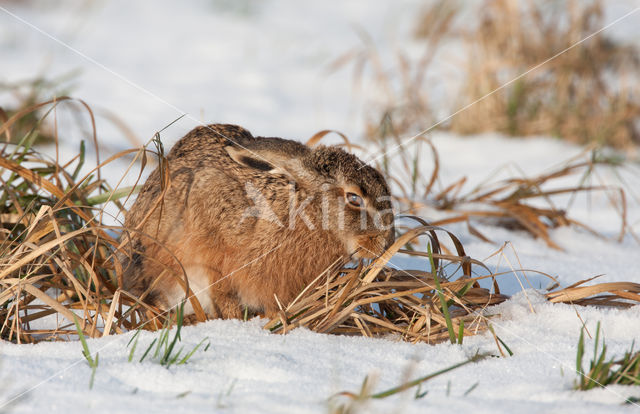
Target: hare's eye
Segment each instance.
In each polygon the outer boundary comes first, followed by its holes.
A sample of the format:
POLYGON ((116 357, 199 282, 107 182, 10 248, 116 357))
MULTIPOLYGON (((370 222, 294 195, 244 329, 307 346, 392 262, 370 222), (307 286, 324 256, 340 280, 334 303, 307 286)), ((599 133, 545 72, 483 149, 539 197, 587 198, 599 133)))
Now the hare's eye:
POLYGON ((364 200, 358 195, 354 193, 350 192, 346 193, 346 199, 349 204, 355 207, 362 207, 364 204, 364 200))

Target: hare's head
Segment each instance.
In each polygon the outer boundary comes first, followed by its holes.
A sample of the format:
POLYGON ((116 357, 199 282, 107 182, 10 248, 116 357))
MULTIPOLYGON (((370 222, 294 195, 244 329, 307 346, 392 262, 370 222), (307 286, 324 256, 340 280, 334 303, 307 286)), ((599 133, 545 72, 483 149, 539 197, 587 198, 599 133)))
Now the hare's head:
MULTIPOLYGON (((311 231, 329 231, 344 244, 345 252, 359 258, 370 258, 380 255, 394 240, 394 218, 388 186, 383 176, 375 169, 367 165, 355 156, 337 147, 325 146, 310 148, 294 141, 277 138, 257 138, 251 142, 243 142, 243 147, 227 146, 227 152, 249 175, 260 177, 261 186, 267 191, 276 183, 287 182, 291 193, 296 195, 289 199, 288 226, 305 226, 311 231)), ((275 209, 276 215, 283 215, 275 209)), ((267 201, 274 196, 266 196, 267 201)))

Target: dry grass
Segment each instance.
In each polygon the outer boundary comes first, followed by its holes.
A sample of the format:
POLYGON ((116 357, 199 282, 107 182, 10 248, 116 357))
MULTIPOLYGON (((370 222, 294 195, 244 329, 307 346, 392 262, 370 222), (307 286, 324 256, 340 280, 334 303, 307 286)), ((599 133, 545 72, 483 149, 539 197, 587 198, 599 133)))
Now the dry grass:
MULTIPOLYGON (((135 298, 120 289, 122 269, 115 253, 121 246, 118 237, 120 228, 104 225, 106 203, 114 205, 120 213, 125 209, 118 199, 132 195, 132 188, 113 189, 102 177, 100 171, 103 166, 132 153, 144 160, 146 156, 144 150, 130 150, 119 153, 102 162, 96 150, 97 167, 87 173, 83 172, 85 157, 84 144, 73 159, 63 164, 59 160, 46 157, 34 150, 32 146, 44 119, 38 118, 32 129, 22 137, 17 146, 5 145, 0 149, 1 184, 0 201, 1 218, 0 269, 0 338, 18 342, 59 339, 75 335, 74 315, 78 316, 86 335, 93 337, 134 329, 158 312, 142 304, 137 304, 135 298)), ((54 116, 57 106, 71 98, 62 97, 25 108, 1 124, 0 132, 8 141, 20 128, 20 120, 46 107, 45 116, 54 116)), ((93 111, 81 101, 77 101, 84 109, 86 115, 93 121, 93 111)), ((56 130, 54 136, 56 158, 58 153, 58 136, 56 130)), ((94 146, 98 148, 94 125, 94 146)))
MULTIPOLYGON (((1 182, 0 303, 0 338, 21 343, 77 337, 74 320, 77 316, 84 334, 90 337, 102 336, 139 328, 159 329, 175 318, 152 307, 122 289, 122 266, 118 254, 131 254, 118 238, 124 228, 106 225, 105 205, 113 205, 121 214, 124 208, 121 199, 131 196, 133 188, 112 187, 102 178, 101 167, 125 156, 135 156, 142 171, 147 164, 147 148, 124 151, 102 162, 96 152, 96 168, 85 174, 83 167, 86 155, 83 146, 76 157, 66 163, 40 155, 32 146, 36 133, 28 132, 20 141, 20 145, 5 145, 0 151, 1 182)), ((486 307, 508 299, 500 291, 500 280, 508 275, 494 274, 480 262, 468 257, 460 240, 453 234, 418 217, 412 217, 418 227, 404 229, 395 244, 377 260, 351 267, 341 262, 324 272, 291 303, 284 306, 279 317, 268 323, 266 327, 281 334, 301 325, 322 333, 374 336, 395 335, 407 341, 432 343, 444 340, 459 341, 488 327, 486 307), (389 262, 395 255, 423 259, 419 269, 399 268, 389 262)), ((549 301, 625 307, 640 301, 640 285, 632 283, 608 283, 590 286, 580 284, 548 293, 549 301)), ((46 108, 45 115, 55 118, 57 106, 69 97, 32 105, 0 125, 0 135, 8 139, 22 115, 46 108)), ((540 184, 540 178, 515 181, 499 188, 506 192, 533 192, 540 184)), ((475 202, 490 204, 497 200, 496 192, 484 196, 478 191, 475 202)), ((160 141, 155 138, 160 165, 166 165, 160 141)), ((87 116, 93 120, 93 112, 81 101, 77 101, 87 116)), ((330 131, 322 131, 312 138, 312 144, 319 142, 330 131)), ((566 168, 570 171, 594 166, 579 165, 566 168)), ((344 146, 355 148, 344 136, 344 146)), ((58 141, 58 132, 54 129, 54 143, 58 141)), ((43 123, 39 118, 33 129, 43 123)), ((435 171, 430 182, 438 178, 435 171)))
MULTIPOLYGON (((482 263, 467 256, 459 239, 452 233, 439 226, 457 222, 466 222, 470 233, 486 241, 491 241, 471 224, 475 220, 485 220, 492 224, 525 231, 544 240, 551 248, 561 248, 550 236, 550 230, 562 226, 573 226, 597 235, 596 231, 568 215, 576 194, 599 192, 606 194, 614 210, 619 214, 621 224, 618 241, 629 233, 637 238, 627 220, 626 192, 624 188, 592 183, 599 179, 599 168, 620 168, 625 164, 621 159, 605 156, 597 150, 587 149, 582 154, 539 176, 484 183, 465 193, 460 193, 467 179, 463 178, 436 193, 434 184, 439 181, 439 159, 435 146, 425 138, 419 138, 431 147, 434 163, 433 173, 423 182, 416 180, 411 193, 402 187, 401 180, 389 177, 404 193, 395 197, 406 211, 417 211, 427 206, 452 213, 450 217, 429 223, 419 217, 407 216, 418 222, 419 227, 406 229, 397 240, 379 259, 367 264, 361 262, 357 267, 346 267, 341 263, 323 273, 293 302, 281 310, 279 317, 270 321, 265 328, 282 334, 301 325, 317 332, 370 336, 395 335, 407 341, 432 343, 474 334, 488 328, 489 322, 483 311, 489 306, 500 303, 509 297, 500 293, 500 281, 506 277, 517 277, 516 273, 494 274, 482 263), (394 255, 417 258, 430 258, 425 245, 432 249, 433 266, 426 262, 421 269, 400 268, 389 262, 394 255), (570 195, 569 203, 563 208, 556 206, 555 197, 570 195), (576 184, 572 186, 558 186, 555 181, 574 177, 576 184), (425 203, 414 201, 417 189, 424 190, 425 203), (545 202, 547 206, 541 207, 530 204, 532 200, 545 202), (416 242, 419 237, 427 238, 427 244, 416 242), (441 242, 439 235, 444 236, 448 243, 441 242)), ((549 301, 584 305, 627 307, 640 303, 640 284, 623 282, 586 285, 591 279, 558 290, 559 284, 550 276, 545 274, 556 288, 546 294, 549 301)), ((413 171, 412 159, 407 160, 408 153, 401 153, 399 157, 407 172, 413 171)), ((313 136, 308 145, 314 145, 327 135, 327 130, 313 136)), ((356 148, 345 136, 341 135, 345 147, 356 148)))
MULTIPOLYGON (((514 136, 553 136, 579 144, 594 143, 625 149, 637 148, 640 143, 640 84, 636 75, 640 69, 640 50, 634 43, 624 44, 612 38, 607 30, 573 47, 572 46, 605 26, 602 0, 583 2, 572 0, 551 0, 520 2, 505 0, 486 0, 460 8, 453 2, 438 0, 426 5, 414 32, 424 51, 413 59, 399 49, 394 56, 382 56, 372 41, 363 33, 361 46, 344 54, 330 66, 331 71, 352 65, 355 90, 367 90, 367 100, 364 104, 365 137, 385 149, 421 131, 437 129, 468 135, 491 131, 514 136), (462 73, 460 87, 451 87, 446 95, 458 98, 450 103, 434 94, 447 82, 460 83, 442 64, 432 72, 437 56, 462 73), (438 54, 449 47, 464 47, 464 58, 438 54), (520 78, 525 73, 556 55, 557 56, 520 78), (433 82, 426 81, 428 72, 434 75, 433 82)), ((383 169, 388 161, 383 158, 383 169)))
POLYGON ((442 306, 437 294, 436 277, 448 303, 445 308, 455 304, 456 308, 451 315, 456 333, 463 322, 466 335, 476 330, 485 321, 473 313, 489 305, 501 302, 507 298, 500 294, 498 283, 494 284, 494 291, 480 287, 479 281, 492 278, 491 273, 483 264, 466 256, 463 246, 455 236, 446 230, 425 224, 407 231, 379 258, 365 266, 362 262, 358 267, 332 269, 322 274, 295 300, 286 308, 282 310, 280 318, 272 320, 265 328, 282 333, 299 326, 304 326, 317 332, 372 336, 396 334, 409 341, 437 342, 449 338, 448 329, 442 306), (436 275, 426 268, 421 270, 401 269, 388 263, 397 252, 411 256, 428 257, 427 252, 403 249, 408 243, 423 235, 428 237, 434 251, 432 256, 437 270, 436 275), (444 232, 455 246, 456 254, 444 254, 436 232, 444 232), (474 265, 486 271, 486 276, 472 276, 474 265), (462 273, 458 279, 449 282, 447 273, 451 274, 462 273))
MULTIPOLYGON (((414 218, 421 222, 421 226, 404 232, 393 245, 379 258, 366 265, 361 262, 357 268, 343 267, 329 270, 322 274, 303 291, 298 298, 281 311, 280 316, 270 321, 265 328, 277 333, 285 333, 297 327, 303 326, 316 332, 374 337, 392 335, 406 341, 434 343, 449 340, 461 342, 463 337, 488 330, 490 321, 484 312, 488 306, 501 303, 510 297, 500 293, 500 278, 518 276, 511 274, 493 274, 484 264, 467 256, 461 243, 453 234, 441 228, 429 225, 419 218, 414 218), (397 254, 420 258, 433 258, 433 272, 428 264, 422 269, 404 269, 390 263, 390 259, 397 254), (434 252, 403 248, 409 243, 425 235, 434 252), (447 254, 437 234, 444 234, 453 246, 455 254, 447 254)), ((606 283, 584 286, 588 279, 570 286, 546 293, 548 300, 555 303, 617 307, 630 307, 640 302, 640 284, 628 282, 606 283)))
MULTIPOLYGON (((448 213, 449 217, 434 221, 435 226, 461 222, 466 223, 470 233, 485 241, 491 241, 489 236, 483 234, 474 226, 473 222, 482 222, 505 227, 510 229, 526 231, 534 237, 544 240, 547 245, 556 249, 562 249, 550 236, 550 231, 563 226, 572 226, 601 236, 587 224, 570 217, 570 210, 578 195, 583 194, 587 196, 604 195, 610 204, 612 212, 620 217, 620 230, 616 239, 621 242, 627 233, 640 242, 627 218, 627 198, 626 185, 622 180, 618 186, 608 184, 601 178, 600 170, 605 169, 615 170, 624 168, 624 160, 615 156, 608 156, 597 148, 586 148, 582 153, 543 173, 529 177, 523 173, 521 178, 511 178, 497 181, 489 179, 464 192, 467 177, 463 177, 450 184, 444 184, 442 190, 436 191, 433 182, 438 181, 438 160, 435 164, 433 175, 425 187, 424 202, 415 202, 403 195, 399 198, 412 210, 427 206, 448 213), (558 196, 568 198, 563 205, 556 200, 558 196)), ((436 150, 432 146, 435 160, 439 159, 436 150)))
MULTIPOLYGON (((574 142, 607 144, 619 148, 627 148, 640 144, 640 87, 636 76, 640 67, 640 52, 636 46, 617 43, 605 31, 558 56, 543 66, 467 109, 451 120, 451 130, 464 134, 488 131, 497 131, 514 136, 541 135, 552 135, 574 142)), ((567 0, 517 3, 507 0, 486 0, 478 9, 479 24, 464 34, 469 56, 465 83, 460 104, 466 104, 480 98, 605 26, 602 0, 583 2, 567 0)))

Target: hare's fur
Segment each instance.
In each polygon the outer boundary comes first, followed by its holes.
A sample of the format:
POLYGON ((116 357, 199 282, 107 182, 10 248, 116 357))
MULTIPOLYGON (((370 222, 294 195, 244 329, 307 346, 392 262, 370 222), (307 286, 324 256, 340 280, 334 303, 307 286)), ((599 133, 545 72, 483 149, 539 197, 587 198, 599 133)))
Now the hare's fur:
POLYGON ((284 307, 298 295, 305 286, 333 263, 352 254, 361 257, 374 257, 393 241, 393 219, 388 189, 384 179, 376 170, 364 164, 353 155, 335 147, 310 148, 297 142, 278 138, 256 138, 239 126, 214 124, 195 128, 174 145, 163 164, 151 174, 126 217, 124 238, 128 239, 130 247, 124 275, 124 288, 137 295, 143 295, 145 301, 165 309, 173 306, 185 297, 185 274, 189 286, 208 315, 215 318, 240 318, 244 308, 272 315, 279 310, 278 300, 284 307), (366 201, 366 209, 355 209, 343 202, 346 191, 358 194, 366 201))

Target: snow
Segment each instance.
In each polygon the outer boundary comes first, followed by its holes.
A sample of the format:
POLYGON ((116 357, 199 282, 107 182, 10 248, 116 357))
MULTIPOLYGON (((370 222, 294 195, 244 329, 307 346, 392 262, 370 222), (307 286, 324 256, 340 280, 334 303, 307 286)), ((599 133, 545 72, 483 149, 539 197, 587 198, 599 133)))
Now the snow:
MULTIPOLYGON (((327 75, 328 64, 347 50, 361 46, 356 27, 368 32, 384 57, 392 56, 400 48, 416 53, 417 47, 408 37, 421 2, 413 1, 298 3, 283 0, 199 1, 185 5, 175 1, 33 3, 29 6, 7 1, 0 6, 87 56, 89 60, 0 10, 1 81, 12 82, 45 73, 53 75, 82 70, 72 92, 96 109, 98 132, 110 153, 131 145, 103 115, 106 110, 125 120, 142 142, 186 111, 188 115, 161 134, 167 148, 200 121, 239 123, 258 135, 274 135, 305 140, 321 129, 338 129, 357 141, 362 129, 360 113, 362 102, 376 98, 376 90, 353 92, 350 69, 327 75)), ((158 334, 142 332, 134 361, 129 363, 127 343, 132 334, 88 340, 91 351, 101 354, 93 389, 88 388, 90 373, 78 342, 23 345, 0 343, 0 410, 18 413, 43 412, 152 412, 329 413, 329 397, 341 391, 358 392, 366 376, 377 378, 373 390, 381 391, 462 361, 480 351, 498 352, 493 337, 488 334, 465 338, 463 346, 407 344, 393 338, 375 339, 321 335, 300 328, 282 337, 262 330, 263 320, 245 321, 212 321, 183 329, 183 346, 188 350, 207 337, 210 345, 207 351, 198 350, 186 364, 167 369, 152 361, 137 362, 142 351, 158 334)), ((592 334, 600 320, 611 356, 622 354, 640 334, 640 306, 627 310, 581 308, 545 302, 535 290, 548 286, 548 278, 530 273, 525 295, 513 276, 503 276, 504 290, 514 298, 491 309, 495 331, 514 352, 514 357, 485 359, 424 383, 425 397, 414 400, 415 390, 367 404, 361 412, 440 412, 509 413, 513 412, 608 413, 638 412, 639 406, 621 403, 630 396, 640 397, 640 388, 616 386, 584 392, 573 391, 576 345, 583 318, 592 334)), ((614 241, 621 222, 604 193, 593 193, 590 199, 578 197, 569 213, 605 235, 604 239, 570 227, 552 231, 551 236, 564 250, 555 250, 521 232, 480 224, 475 226, 495 243, 486 243, 468 234, 465 225, 446 226, 461 239, 470 256, 485 260, 506 241, 512 242, 504 257, 487 260, 489 267, 501 271, 522 267, 549 273, 565 286, 602 273, 601 281, 640 281, 637 269, 640 245, 629 235, 620 243, 614 241)), ((463 176, 468 176, 467 191, 496 172, 492 180, 544 172, 584 150, 552 138, 510 139, 492 134, 469 138, 436 132, 430 135, 441 157, 440 189, 463 176)), ((632 164, 618 172, 628 184, 628 222, 638 234, 640 227, 638 166, 632 164)), ((73 151, 87 134, 60 110, 60 131, 73 131, 65 137, 64 150, 73 151)), ((611 28, 612 34, 624 39, 637 38, 638 14, 611 28)), ((635 2, 611 2, 606 21, 611 21, 633 9, 635 2)), ((431 83, 449 83, 451 67, 444 63, 442 73, 431 73, 431 83)), ((602 169, 598 178, 608 185, 621 185, 616 173, 602 169)), ((430 154, 424 145, 424 176, 431 172, 430 154)), ((119 177, 125 166, 121 163, 112 165, 113 177, 119 177)), ((561 180, 557 185, 575 184, 577 177, 561 180)), ((425 210, 424 216, 437 219, 440 212, 425 210)), ((420 265, 398 257, 393 263, 420 265)), ((12 99, 0 94, 0 106, 12 99)), ((588 346, 585 361, 591 359, 592 347, 588 346)), ((563 206, 568 200, 559 196, 556 203, 563 206)))
MULTIPOLYGON (((498 352, 492 338, 486 335, 466 338, 462 346, 409 344, 389 339, 372 339, 323 335, 300 329, 283 336, 270 334, 261 328, 261 321, 235 321, 213 321, 183 329, 183 343, 188 350, 206 336, 211 344, 208 351, 200 350, 184 365, 166 368, 147 360, 141 364, 137 360, 156 334, 143 332, 133 362, 127 362, 130 333, 116 337, 88 340, 90 350, 101 355, 93 389, 88 391, 90 370, 81 357, 80 343, 43 343, 35 345, 1 344, 3 397, 25 390, 44 379, 50 379, 13 404, 11 412, 79 412, 89 410, 127 412, 200 412, 205 411, 247 413, 308 413, 327 412, 328 397, 342 391, 357 392, 366 376, 376 375, 375 391, 380 391, 401 384, 409 371, 412 377, 422 376, 462 361, 480 351, 498 352)), ((418 413, 428 409, 439 413, 452 406, 457 410, 472 409, 479 412, 600 412, 604 413, 635 412, 637 407, 619 405, 628 396, 640 396, 640 389, 621 386, 587 392, 571 391, 575 375, 575 348, 581 325, 572 306, 547 304, 532 290, 528 295, 537 313, 530 313, 528 302, 522 294, 492 310, 501 316, 494 324, 497 333, 516 354, 508 358, 490 358, 429 381, 421 390, 429 392, 423 399, 413 400, 413 389, 397 397, 372 402, 365 412, 389 412, 418 413), (477 382, 477 387, 467 395, 462 395, 477 382)), ((640 336, 640 307, 625 311, 581 308, 579 312, 593 333, 597 321, 601 321, 611 355, 621 354, 629 347, 629 338, 640 336)), ((586 358, 590 358, 591 347, 587 347, 586 358)))

